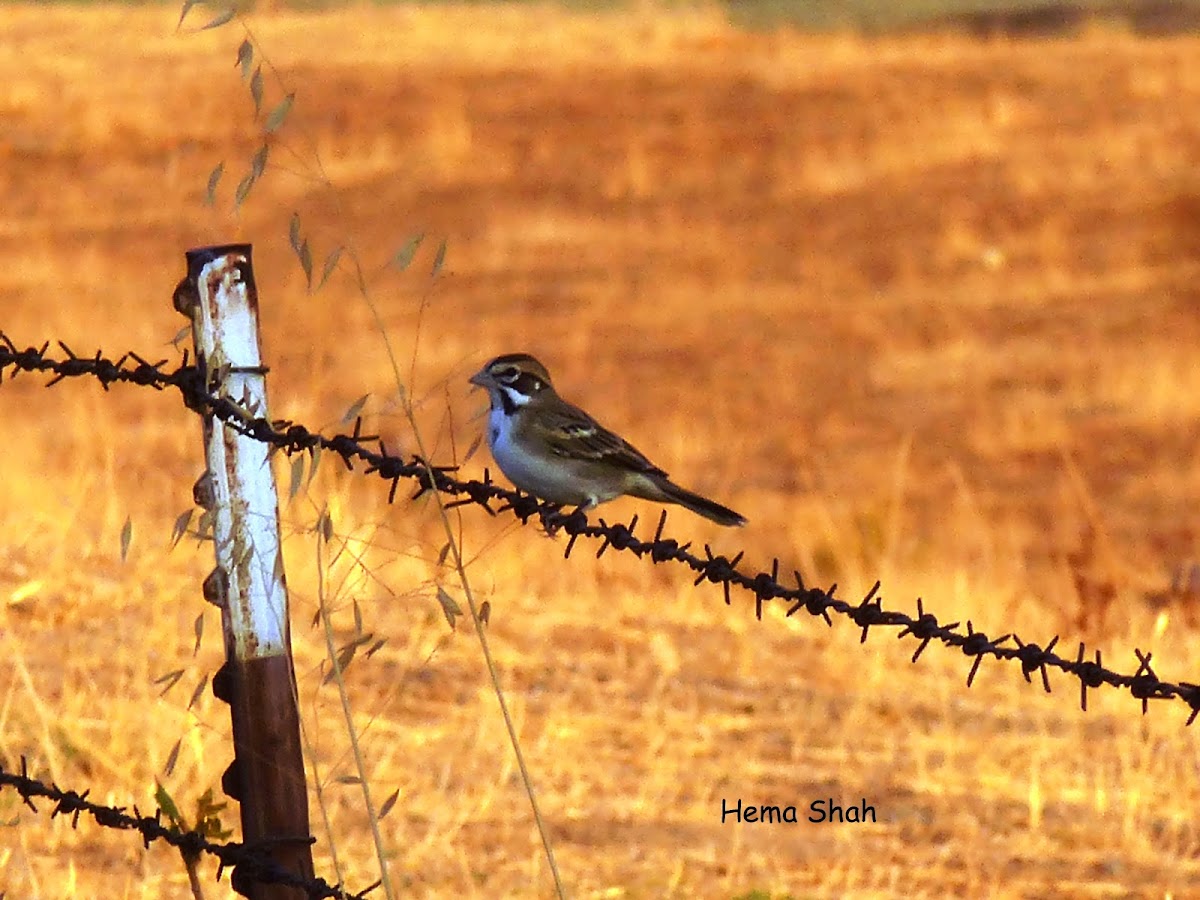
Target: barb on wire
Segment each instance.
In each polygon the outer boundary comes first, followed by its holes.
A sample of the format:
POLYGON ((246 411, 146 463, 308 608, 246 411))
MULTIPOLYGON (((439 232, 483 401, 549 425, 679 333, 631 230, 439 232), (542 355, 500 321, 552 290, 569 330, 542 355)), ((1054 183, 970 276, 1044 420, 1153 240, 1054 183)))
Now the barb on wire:
POLYGON ((832 623, 830 611, 859 626, 864 643, 872 627, 895 628, 898 637, 918 640, 912 659, 915 663, 932 641, 957 649, 972 660, 966 684, 970 687, 984 658, 1018 662, 1027 683, 1036 671, 1046 692, 1050 692, 1050 668, 1079 679, 1081 708, 1087 710, 1087 690, 1107 686, 1125 690, 1141 702, 1144 714, 1151 699, 1176 699, 1190 706, 1189 725, 1200 715, 1200 684, 1160 680, 1150 665, 1151 655, 1135 649, 1139 667, 1132 676, 1106 668, 1097 649, 1094 661, 1085 660, 1086 648, 1082 642, 1074 659, 1056 655, 1057 635, 1043 647, 1008 633, 993 639, 967 621, 965 634, 959 622, 943 624, 917 600, 917 616, 883 608, 878 581, 857 604, 836 597, 836 584, 825 590, 806 586, 799 572, 794 570, 795 587, 786 586, 779 580, 779 561, 774 559, 771 572, 748 574, 740 569, 741 551, 732 558, 714 554, 707 544, 701 557, 690 546, 664 535, 666 512, 662 513, 651 541, 636 537, 637 515, 627 524, 589 521, 581 510, 568 511, 525 494, 503 488, 489 481, 461 481, 452 476, 456 467, 435 466, 415 456, 406 460, 388 453, 377 437, 363 434, 361 418, 356 420, 352 434, 326 437, 293 422, 258 419, 228 397, 220 396, 201 366, 188 365, 188 354, 174 371, 164 371, 165 361, 150 363, 130 352, 113 362, 98 354, 82 359, 59 341, 65 359, 48 356, 49 343, 21 351, 0 331, 0 382, 6 370, 51 373, 50 386, 68 377, 91 376, 107 388, 112 383, 125 382, 157 388, 177 387, 189 408, 208 411, 235 428, 290 455, 299 452, 315 453, 318 448, 336 453, 352 471, 356 463, 390 483, 389 502, 393 501, 402 480, 415 482, 414 500, 432 489, 453 498, 449 505, 478 505, 492 514, 507 510, 524 524, 537 517, 544 530, 569 535, 564 555, 569 557, 580 537, 599 541, 598 557, 610 548, 649 558, 652 563, 674 562, 693 571, 695 585, 706 581, 721 585, 728 606, 733 586, 754 596, 756 617, 761 619, 764 605, 774 599, 787 602, 786 617, 802 611, 832 623))
POLYGON ((88 791, 65 790, 29 776, 26 761, 22 756, 20 774, 8 772, 0 765, 0 789, 10 788, 15 790, 29 809, 39 812, 33 800, 47 799, 55 805, 50 813, 51 817, 66 815, 71 817, 72 827, 77 828, 81 814, 86 814, 104 828, 139 832, 146 847, 155 841, 162 841, 177 849, 186 857, 198 857, 202 852, 214 856, 220 863, 217 875, 219 881, 225 867, 238 866, 238 880, 280 884, 302 889, 309 898, 342 898, 346 900, 358 900, 375 888, 374 884, 358 894, 350 894, 330 885, 320 878, 305 879, 281 866, 264 853, 256 852, 252 846, 235 842, 221 843, 210 841, 199 831, 184 832, 165 826, 161 820, 161 810, 153 816, 142 816, 135 806, 131 815, 124 807, 105 806, 88 800, 88 791))

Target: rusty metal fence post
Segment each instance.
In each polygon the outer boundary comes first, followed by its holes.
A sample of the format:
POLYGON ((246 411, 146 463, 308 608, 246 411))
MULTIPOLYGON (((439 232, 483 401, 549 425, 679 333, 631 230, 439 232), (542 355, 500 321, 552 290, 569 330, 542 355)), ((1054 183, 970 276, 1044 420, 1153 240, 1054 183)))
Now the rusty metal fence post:
MULTIPOLYGON (((221 607, 226 661, 214 679, 214 694, 231 705, 235 757, 221 780, 226 793, 240 803, 243 840, 301 878, 313 877, 306 787, 290 643, 288 604, 279 537, 277 495, 266 446, 205 412, 202 416, 207 468, 193 492, 210 519, 217 565, 204 584, 204 597, 221 607)), ((175 292, 175 307, 191 320, 196 355, 209 390, 243 407, 249 417, 268 417, 265 383, 258 332, 258 304, 249 244, 198 248, 187 252, 187 275, 175 292)), ((255 900, 290 900, 306 895, 298 888, 260 882, 238 865, 231 876, 234 890, 255 900)))

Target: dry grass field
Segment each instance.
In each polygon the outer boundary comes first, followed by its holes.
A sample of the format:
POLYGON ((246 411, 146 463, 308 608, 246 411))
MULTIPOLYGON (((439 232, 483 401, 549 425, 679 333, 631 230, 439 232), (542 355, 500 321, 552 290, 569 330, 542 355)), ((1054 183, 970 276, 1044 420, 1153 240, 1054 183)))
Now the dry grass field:
MULTIPOLYGON (((1145 40, 1110 31, 1036 42, 738 32, 713 15, 633 12, 586 18, 546 9, 439 8, 252 17, 253 36, 270 62, 266 105, 298 93, 263 178, 237 216, 231 194, 262 138, 234 61, 243 26, 175 33, 176 6, 154 8, 0 7, 0 328, 22 346, 60 338, 77 351, 176 358, 171 294, 191 245, 254 242, 274 414, 336 432, 346 408, 368 391, 367 420, 401 453, 415 448, 377 321, 345 265, 311 296, 287 243, 288 219, 298 211, 319 258, 340 243, 355 250, 436 462, 459 460, 477 432, 483 400, 464 381, 491 354, 526 348, 547 361, 560 387, 688 485, 746 512, 751 524, 736 533, 676 511, 668 530, 768 569, 773 558, 852 599, 880 577, 886 605, 972 622, 989 633, 1101 647, 1106 663, 1132 672, 1134 646, 1151 651, 1161 677, 1198 680, 1198 596, 1165 596, 1174 570, 1200 556, 1200 39, 1145 40), (388 258, 416 231, 428 238, 408 271, 387 269, 388 258), (203 204, 208 172, 227 162, 215 209, 203 204), (435 247, 446 240, 446 266, 430 283, 435 247)), ((912 666, 914 643, 771 609, 756 623, 752 602, 616 553, 563 560, 563 542, 466 509, 457 520, 473 589, 492 606, 489 637, 571 897, 1183 897, 1200 895, 1200 756, 1182 704, 1153 704, 1147 717, 1127 695, 1098 691, 1081 713, 1077 685, 1060 676, 1049 696, 1012 666, 986 662, 968 691, 968 660, 934 645, 912 666), (799 825, 722 823, 721 807, 735 802, 799 806, 799 825), (807 804, 823 798, 875 806, 875 824, 809 824, 807 804)), ((228 708, 194 689, 220 665, 219 618, 199 597, 212 547, 169 537, 202 464, 198 424, 170 394, 22 377, 0 384, 0 760, 112 803, 151 809, 156 777, 188 811, 230 760, 228 708), (123 562, 119 534, 128 518, 134 538, 123 562), (164 693, 159 677, 182 668, 182 680, 164 693)), ((381 826, 396 896, 549 897, 553 886, 472 628, 448 629, 434 590, 462 591, 438 558, 437 508, 425 501, 386 504, 386 488, 326 465, 283 511, 299 691, 311 758, 318 871, 333 881, 332 849, 352 889, 378 878, 362 799, 316 613, 323 590, 341 641, 354 638, 354 605, 385 646, 345 674, 374 801, 400 794, 381 826), (318 561, 312 523, 328 507, 343 554, 318 561)), ((186 873, 173 851, 81 821, 78 828, 0 792, 0 893, 7 897, 189 897, 186 873)), ((618 500, 603 516, 655 518, 653 504, 618 500)), ((206 897, 229 892, 205 861, 206 897)), ((463 469, 477 477, 489 461, 483 449, 463 469)))

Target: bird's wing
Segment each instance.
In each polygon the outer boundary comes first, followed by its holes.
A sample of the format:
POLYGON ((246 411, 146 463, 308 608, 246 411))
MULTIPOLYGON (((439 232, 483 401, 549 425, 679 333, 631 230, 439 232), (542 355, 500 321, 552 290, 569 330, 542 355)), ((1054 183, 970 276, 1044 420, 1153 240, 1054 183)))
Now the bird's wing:
POLYGON ((562 407, 547 412, 539 423, 539 429, 552 452, 559 456, 571 459, 602 462, 640 473, 666 475, 664 471, 650 462, 648 458, 625 440, 602 426, 584 411, 563 401, 562 407))

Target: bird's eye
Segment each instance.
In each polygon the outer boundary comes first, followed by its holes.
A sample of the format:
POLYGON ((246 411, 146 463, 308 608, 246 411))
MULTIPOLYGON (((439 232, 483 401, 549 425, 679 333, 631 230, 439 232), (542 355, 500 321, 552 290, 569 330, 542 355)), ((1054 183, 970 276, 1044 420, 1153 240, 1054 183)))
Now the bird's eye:
POLYGON ((497 379, 502 381, 509 382, 514 381, 518 374, 518 370, 513 367, 505 367, 497 370, 494 374, 497 379))

